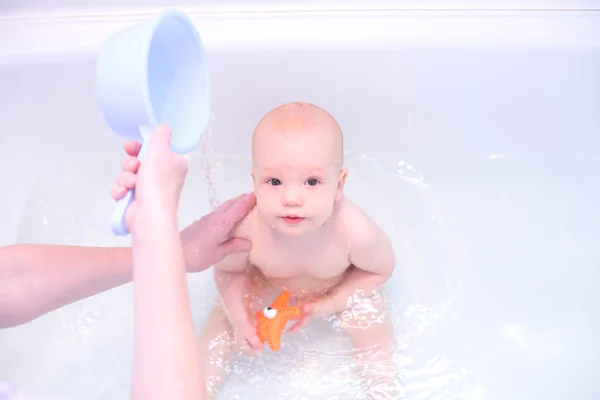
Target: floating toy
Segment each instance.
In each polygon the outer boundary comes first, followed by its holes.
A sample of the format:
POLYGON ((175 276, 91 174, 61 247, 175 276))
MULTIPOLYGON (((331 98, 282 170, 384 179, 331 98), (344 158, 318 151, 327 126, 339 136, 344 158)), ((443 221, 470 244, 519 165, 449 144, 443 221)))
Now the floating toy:
POLYGON ((272 304, 261 311, 257 311, 255 317, 257 321, 257 334, 262 343, 266 342, 273 351, 279 350, 280 346, 280 337, 288 321, 301 318, 302 310, 298 307, 289 306, 290 292, 283 292, 274 300, 272 304))

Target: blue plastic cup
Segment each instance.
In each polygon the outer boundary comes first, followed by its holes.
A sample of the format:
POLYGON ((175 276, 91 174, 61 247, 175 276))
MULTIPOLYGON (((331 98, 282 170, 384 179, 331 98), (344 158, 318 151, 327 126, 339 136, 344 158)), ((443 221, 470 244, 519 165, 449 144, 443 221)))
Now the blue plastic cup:
MULTIPOLYGON (((115 33, 104 43, 97 61, 96 78, 96 94, 105 121, 112 130, 123 138, 142 142, 142 148, 138 157, 142 161, 148 146, 150 136, 159 124, 166 124, 172 129, 171 149, 180 154, 188 153, 195 148, 209 128, 211 115, 210 96, 210 82, 208 62, 202 41, 192 21, 180 11, 169 8, 152 20, 115 33)), ((125 235, 129 233, 124 219, 125 213, 134 198, 134 193, 131 189, 117 204, 111 219, 111 230, 117 235, 125 235)))

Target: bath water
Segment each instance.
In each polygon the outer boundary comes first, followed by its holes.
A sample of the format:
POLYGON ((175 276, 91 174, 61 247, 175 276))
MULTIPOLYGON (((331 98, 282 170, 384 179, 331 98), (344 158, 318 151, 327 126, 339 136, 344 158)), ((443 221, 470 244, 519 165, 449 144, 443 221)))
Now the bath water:
MULTIPOLYGON (((584 394, 594 393, 595 372, 600 367, 598 345, 593 330, 587 329, 592 317, 600 312, 600 301, 595 282, 600 279, 598 241, 600 190, 594 184, 600 161, 594 158, 523 155, 450 158, 402 155, 391 159, 359 153, 348 153, 345 160, 349 171, 345 194, 365 211, 390 235, 397 257, 396 272, 386 285, 399 348, 397 359, 407 399, 424 400, 479 400, 563 398, 578 392, 577 399, 595 399, 584 394)), ((0 377, 31 391, 65 399, 115 400, 128 399, 133 335, 133 313, 131 284, 62 308, 24 326, 0 331, 0 377)), ((237 357, 220 400, 281 399, 362 399, 348 340, 333 321, 314 321, 302 334, 283 334, 283 348, 278 352, 265 351, 258 357, 237 357)), ((88 160, 75 170, 71 159, 40 172, 39 180, 28 198, 18 236, 18 242, 61 243, 88 245, 126 245, 110 233, 107 224, 113 206, 106 194, 115 177, 106 171, 105 165, 120 165, 121 152, 114 159, 88 160), (83 182, 89 182, 86 201, 79 201, 83 182)), ((218 205, 217 199, 227 199, 251 190, 250 157, 215 155, 207 151, 193 154, 179 210, 182 227, 218 205)), ((189 288, 196 327, 203 325, 215 293, 211 274, 189 274, 189 288)))
MULTIPOLYGON (((406 398, 422 400, 500 400, 508 397, 525 400, 554 396, 558 392, 569 393, 570 385, 556 382, 556 377, 565 374, 583 387, 589 386, 590 372, 579 360, 575 349, 598 348, 585 327, 588 316, 600 309, 591 279, 600 278, 600 272, 589 269, 591 264, 600 260, 599 251, 592 251, 600 234, 589 235, 600 223, 600 212, 592 205, 600 202, 600 190, 591 185, 600 164, 597 158, 579 156, 566 159, 552 155, 515 155, 493 154, 476 157, 407 156, 392 158, 360 153, 347 153, 346 163, 349 173, 345 194, 369 214, 391 237, 397 255, 397 268, 387 287, 398 347, 397 362, 406 398), (566 285, 575 285, 581 289, 565 299, 555 294, 568 291, 566 285), (524 387, 523 378, 529 381, 528 390, 515 393, 513 387, 524 387)), ((277 353, 266 351, 258 357, 238 356, 219 399, 365 399, 349 342, 334 321, 315 322, 300 334, 284 334, 284 347, 277 353)), ((214 182, 222 198, 229 198, 252 188, 249 175, 250 158, 221 156, 215 160, 214 182)), ((598 357, 589 360, 598 366, 598 357)))

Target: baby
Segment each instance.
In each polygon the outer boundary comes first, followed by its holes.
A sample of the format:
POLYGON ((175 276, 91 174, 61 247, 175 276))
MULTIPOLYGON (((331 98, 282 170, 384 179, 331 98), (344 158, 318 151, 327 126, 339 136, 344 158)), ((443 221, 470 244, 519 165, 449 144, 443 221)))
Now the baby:
POLYGON ((362 362, 369 399, 391 399, 398 393, 397 380, 393 365, 394 337, 381 286, 393 273, 395 261, 394 252, 389 238, 366 214, 342 195, 347 174, 343 166, 343 134, 336 120, 322 108, 306 103, 290 103, 278 107, 266 114, 258 124, 252 138, 252 176, 257 205, 242 222, 237 225, 230 235, 251 240, 252 251, 228 256, 215 266, 214 276, 221 303, 212 310, 200 337, 209 395, 214 396, 228 368, 215 362, 217 358, 226 364, 231 361, 235 344, 247 353, 255 353, 263 347, 257 336, 254 313, 268 305, 283 289, 290 292, 293 303, 302 307, 304 315, 290 330, 298 331, 310 317, 337 316, 352 342, 358 361, 362 362))

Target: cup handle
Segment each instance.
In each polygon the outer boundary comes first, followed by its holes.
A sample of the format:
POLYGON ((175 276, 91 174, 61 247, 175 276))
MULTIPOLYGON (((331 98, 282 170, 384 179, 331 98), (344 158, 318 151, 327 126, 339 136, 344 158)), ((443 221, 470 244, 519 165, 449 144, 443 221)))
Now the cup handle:
MULTIPOLYGON (((135 199, 135 193, 134 189, 130 189, 117 203, 112 214, 110 222, 112 232, 118 236, 127 236, 129 233, 125 219, 125 215, 128 208, 135 199)), ((139 128, 142 139, 143 139, 141 148, 137 158, 141 163, 150 144, 150 138, 153 131, 151 127, 143 126, 139 128)))

